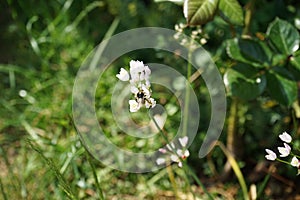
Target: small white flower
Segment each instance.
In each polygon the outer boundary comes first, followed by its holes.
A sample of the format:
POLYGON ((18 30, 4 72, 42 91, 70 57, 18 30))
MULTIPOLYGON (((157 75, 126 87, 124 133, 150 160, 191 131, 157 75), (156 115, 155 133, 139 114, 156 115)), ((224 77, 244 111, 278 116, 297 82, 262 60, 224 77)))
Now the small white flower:
POLYGON ((130 110, 130 112, 136 112, 140 109, 140 105, 137 101, 133 100, 129 100, 130 110))
POLYGON ((188 150, 186 149, 187 150, 178 149, 177 152, 178 156, 179 156, 183 159, 187 159, 185 158, 189 157, 190 154, 188 150))
POLYGON ((282 157, 286 157, 290 154, 291 148, 288 144, 284 143, 284 147, 278 147, 278 150, 281 155, 279 156, 282 157))
MULTIPOLYGON (((173 162, 179 163, 177 164, 179 165, 177 166, 182 167, 182 160, 185 160, 188 156, 189 158, 190 152, 186 149, 176 148, 175 144, 172 142, 166 145, 166 148, 160 148, 159 151, 160 152, 163 154, 169 153, 168 154, 170 155, 169 159, 173 162)), ((181 146, 184 147, 187 145, 188 141, 188 137, 186 136, 184 137, 178 139, 178 140, 181 146)), ((161 163, 162 160, 159 160, 160 158, 155 161, 161 163)))
POLYGON ((158 158, 156 161, 157 165, 160 165, 165 163, 167 161, 163 158, 158 158))
POLYGON ((153 98, 149 98, 146 102, 145 100, 145 106, 146 108, 150 108, 151 106, 151 108, 155 107, 156 103, 156 102, 153 98))
POLYGON ((295 167, 299 168, 300 164, 300 161, 299 160, 295 155, 292 159, 291 164, 294 168, 295 167))
POLYGON ((116 75, 121 81, 129 81, 131 86, 130 91, 134 94, 135 98, 135 100, 130 100, 129 102, 130 108, 130 112, 137 112, 144 104, 146 108, 152 108, 156 105, 156 101, 152 98, 151 97, 151 85, 149 79, 151 72, 150 68, 147 66, 141 61, 136 60, 138 61, 131 60, 129 64, 130 66, 129 73, 123 68, 121 68, 120 73, 116 75))
POLYGON ((188 138, 189 137, 185 136, 181 138, 179 138, 179 141, 182 147, 186 147, 186 146, 188 142, 188 138))
POLYGON ((119 74, 116 75, 116 77, 122 81, 128 81, 129 79, 129 73, 123 68, 121 68, 119 74))
POLYGON ((272 150, 266 149, 265 150, 268 154, 269 155, 265 155, 265 158, 268 160, 272 160, 272 161, 276 160, 277 156, 276 155, 272 150))
POLYGON ((284 142, 289 143, 292 141, 292 137, 286 132, 283 132, 280 136, 279 134, 279 138, 284 142))
POLYGON ((130 64, 130 74, 136 74, 141 73, 144 69, 144 65, 142 61, 138 61, 137 59, 137 61, 131 60, 129 64, 130 64))

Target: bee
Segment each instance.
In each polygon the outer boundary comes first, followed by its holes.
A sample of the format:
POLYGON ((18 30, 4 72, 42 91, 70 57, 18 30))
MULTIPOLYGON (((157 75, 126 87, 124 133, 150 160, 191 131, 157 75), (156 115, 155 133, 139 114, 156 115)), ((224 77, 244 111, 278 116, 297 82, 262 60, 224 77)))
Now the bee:
POLYGON ((147 96, 141 88, 135 95, 135 99, 137 103, 140 103, 145 104, 146 101, 149 105, 152 105, 152 103, 148 98, 150 97, 147 97, 147 96))

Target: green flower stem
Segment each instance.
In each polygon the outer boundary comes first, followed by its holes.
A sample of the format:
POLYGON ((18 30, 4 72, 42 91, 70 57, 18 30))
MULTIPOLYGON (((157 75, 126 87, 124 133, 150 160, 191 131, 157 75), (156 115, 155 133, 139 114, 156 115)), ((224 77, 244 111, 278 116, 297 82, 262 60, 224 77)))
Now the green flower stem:
MULTIPOLYGON (((166 143, 169 143, 169 139, 167 137, 167 133, 164 129, 160 128, 157 122, 151 112, 150 115, 150 116, 154 123, 156 127, 159 131, 159 132, 164 139, 166 143)), ((173 149, 172 146, 171 148, 173 149)))
POLYGON ((183 163, 183 166, 185 170, 183 171, 188 172, 189 172, 189 173, 200 187, 203 189, 204 193, 208 196, 210 200, 214 200, 214 199, 211 195, 207 190, 206 188, 194 172, 188 165, 189 164, 183 163))
MULTIPOLYGON (((178 189, 174 176, 173 170, 171 166, 171 163, 167 163, 167 169, 168 175, 174 191, 176 199, 179 199, 178 194, 178 189)), ((154 123, 157 128, 164 139, 166 143, 169 143, 169 141, 167 137, 167 133, 164 129, 160 128, 157 122, 151 112, 150 115, 150 116, 154 123)), ((176 152, 176 150, 170 145, 171 148, 173 152, 177 155, 176 152)))
MULTIPOLYGON (((190 72, 192 71, 191 68, 192 67, 191 65, 192 53, 191 48, 188 53, 188 57, 187 72, 186 92, 185 95, 184 109, 183 130, 183 136, 186 136, 187 134, 187 128, 189 112, 189 108, 190 94, 190 85, 189 78, 190 78, 192 73, 190 72)), ((192 41, 190 45, 192 46, 193 42, 192 41)))
POLYGON ((276 158, 277 161, 290 165, 291 165, 289 162, 282 160, 278 158, 276 158))
POLYGON ((178 188, 176 183, 175 178, 171 164, 168 164, 166 168, 167 170, 168 175, 173 188, 175 194, 175 198, 178 199, 180 199, 178 195, 178 188))

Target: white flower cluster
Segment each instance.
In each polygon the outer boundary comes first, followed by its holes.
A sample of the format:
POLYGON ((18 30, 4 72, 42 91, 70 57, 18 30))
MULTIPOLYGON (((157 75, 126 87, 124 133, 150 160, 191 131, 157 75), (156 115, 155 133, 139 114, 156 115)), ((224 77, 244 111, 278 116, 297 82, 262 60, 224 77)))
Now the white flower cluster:
POLYGON ((121 68, 120 72, 116 76, 119 80, 124 81, 129 81, 131 86, 131 91, 134 95, 135 96, 135 100, 129 100, 130 110, 130 112, 137 112, 144 104, 146 108, 152 108, 156 105, 156 101, 152 98, 151 97, 151 88, 150 90, 151 85, 149 79, 151 72, 151 71, 148 66, 144 65, 142 61, 137 61, 131 60, 129 64, 130 64, 130 69, 128 73, 124 68, 121 68))
MULTIPOLYGON (((283 145, 284 145, 283 147, 279 147, 277 148, 280 154, 280 157, 286 157, 290 155, 294 156, 293 157, 290 163, 293 167, 298 167, 296 168, 300 169, 300 160, 296 157, 299 157, 295 155, 290 151, 292 150, 289 144, 287 144, 292 142, 292 138, 287 132, 283 132, 283 133, 279 135, 279 138, 284 142, 283 145)), ((276 153, 269 149, 265 149, 265 150, 267 153, 268 154, 264 157, 268 160, 269 160, 273 161, 277 159, 277 157, 276 153)))
MULTIPOLYGON (((182 163, 181 161, 186 159, 190 154, 186 147, 188 143, 188 137, 186 136, 183 137, 178 139, 180 144, 182 148, 176 148, 174 143, 170 142, 172 143, 166 145, 166 148, 160 148, 159 151, 163 154, 167 154, 167 152, 170 156, 170 161, 178 163, 179 168, 180 167, 182 167, 182 163)), ((164 158, 158 158, 155 162, 159 165, 166 164, 166 159, 164 158)))

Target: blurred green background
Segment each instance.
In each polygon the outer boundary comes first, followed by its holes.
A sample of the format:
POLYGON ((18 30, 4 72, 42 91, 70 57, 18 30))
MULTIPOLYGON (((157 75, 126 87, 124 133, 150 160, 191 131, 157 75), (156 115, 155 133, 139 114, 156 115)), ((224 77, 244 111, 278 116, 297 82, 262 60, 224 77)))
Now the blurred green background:
MULTIPOLYGON (((0 7, 0 92, 0 199, 99 199, 102 190, 107 199, 175 199, 167 169, 144 174, 133 174, 117 171, 103 165, 90 157, 83 147, 72 123, 71 98, 74 79, 81 64, 93 48, 102 41, 113 23, 118 23, 113 34, 138 27, 153 26, 174 29, 175 24, 185 23, 181 6, 168 2, 157 3, 151 0, 124 0, 82 1, 66 0, 40 1, 0 0, 0 7)), ((255 184, 261 193, 261 199, 295 198, 299 190, 299 179, 296 175, 296 168, 267 162, 264 157, 264 148, 274 148, 279 145, 278 135, 284 131, 292 132, 292 137, 299 140, 300 132, 298 126, 299 118, 296 117, 294 109, 280 105, 264 96, 239 104, 235 121, 238 152, 237 160, 248 185, 255 184)), ((198 96, 201 113, 201 124, 197 137, 190 148, 191 155, 187 161, 210 191, 217 194, 219 199, 241 199, 242 195, 235 175, 231 172, 223 173, 227 158, 220 149, 216 148, 205 158, 200 160, 197 155, 210 119, 210 100, 203 80, 197 79, 193 84, 198 96)), ((269 23, 277 17, 287 20, 299 29, 300 13, 298 1, 286 0, 262 0, 256 6, 251 25, 251 30, 255 35, 265 32, 269 23)), ((225 53, 224 41, 230 38, 230 26, 218 16, 212 21, 206 24, 203 28, 208 37, 208 43, 203 46, 212 56, 222 74, 232 65, 225 53)), ((115 67, 104 74, 103 83, 99 84, 97 91, 98 97, 110 90, 110 86, 116 83, 115 75, 120 67, 128 66, 130 59, 138 59, 147 62, 159 62, 170 65, 183 73, 187 72, 180 61, 172 63, 173 56, 159 52, 141 51, 123 57, 114 63, 115 67)), ((129 149, 146 151, 152 148, 151 143, 133 139, 120 133, 116 125, 112 124, 113 119, 102 109, 98 109, 97 114, 105 132, 109 135, 112 141, 129 149)), ((182 199, 191 199, 192 192, 201 196, 202 192, 198 185, 190 180, 191 192, 181 169, 173 165, 173 169, 182 199)), ((171 94, 160 92, 153 95, 161 104, 176 108, 176 101, 169 100, 171 94)), ((110 95, 98 99, 97 105, 110 109, 110 95)), ((179 116, 175 115, 169 126, 171 132, 175 132, 179 116)), ((226 144, 226 134, 228 127, 227 120, 220 141, 226 144)), ((242 6, 246 6, 249 1, 241 0, 242 6)), ((228 97, 228 106, 232 100, 228 97)), ((294 144, 299 146, 299 142, 294 144)))

